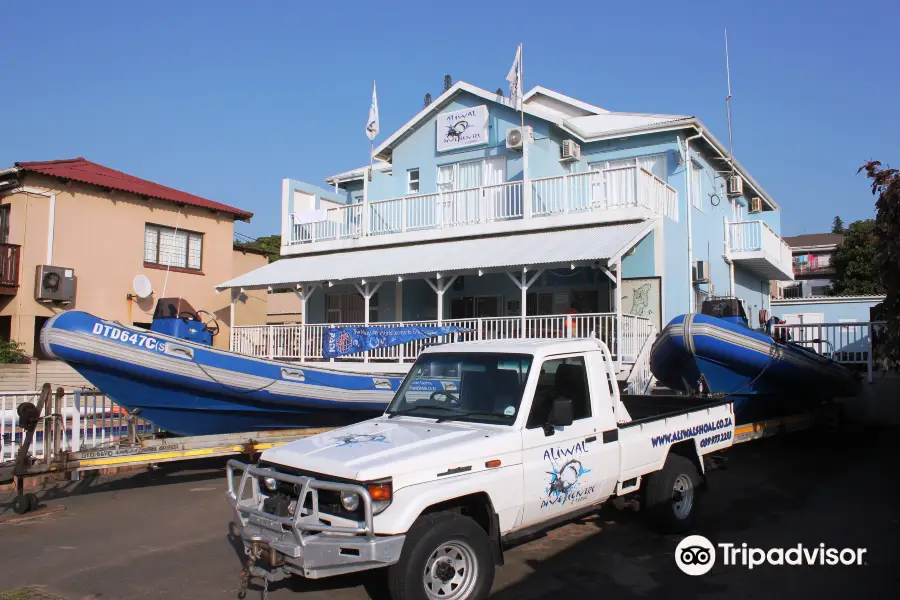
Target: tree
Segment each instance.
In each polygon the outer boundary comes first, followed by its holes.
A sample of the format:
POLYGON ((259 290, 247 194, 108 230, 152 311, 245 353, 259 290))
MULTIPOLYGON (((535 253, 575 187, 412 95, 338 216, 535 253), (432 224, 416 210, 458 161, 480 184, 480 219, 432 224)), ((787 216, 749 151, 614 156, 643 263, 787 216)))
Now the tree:
POLYGON ((270 263, 275 261, 281 258, 280 252, 281 246, 281 235, 262 236, 252 241, 237 241, 233 243, 237 247, 241 247, 264 252, 267 256, 270 263))
POLYGON ((871 219, 852 223, 844 232, 843 241, 838 245, 831 258, 831 262, 835 269, 836 275, 831 286, 831 295, 863 295, 879 293, 878 278, 878 272, 876 262, 875 221, 871 219))
POLYGON ((881 306, 881 311, 886 324, 883 330, 879 332, 877 353, 896 368, 900 365, 900 172, 896 169, 882 168, 880 161, 870 161, 863 165, 858 172, 865 171, 868 178, 872 180, 871 188, 873 195, 877 195, 874 235, 877 250, 876 257, 876 266, 881 290, 887 295, 881 306))
POLYGON ((444 91, 448 90, 452 87, 453 83, 451 76, 451 75, 448 74, 444 76, 444 91))
POLYGON ((432 97, 430 93, 426 93, 424 97, 424 103, 423 107, 428 107, 432 102, 432 97))
POLYGON ((840 216, 835 216, 833 222, 831 232, 833 234, 840 234, 844 232, 844 224, 840 216))

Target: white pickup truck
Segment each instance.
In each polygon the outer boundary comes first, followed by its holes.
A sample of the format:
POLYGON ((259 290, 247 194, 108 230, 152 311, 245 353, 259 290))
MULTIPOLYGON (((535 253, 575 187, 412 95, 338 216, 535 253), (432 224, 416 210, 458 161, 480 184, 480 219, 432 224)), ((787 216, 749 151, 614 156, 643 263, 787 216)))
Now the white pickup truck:
POLYGON ((505 543, 597 509, 604 501, 633 493, 660 527, 681 532, 692 526, 699 488, 704 483, 704 455, 731 446, 735 427, 731 401, 675 396, 620 396, 610 353, 602 341, 569 339, 454 343, 430 348, 420 355, 383 416, 265 451, 255 467, 232 460, 228 467, 228 494, 250 563, 245 573, 271 582, 293 575, 315 578, 386 567, 386 584, 392 599, 483 599, 490 591, 496 565, 502 565, 505 543))

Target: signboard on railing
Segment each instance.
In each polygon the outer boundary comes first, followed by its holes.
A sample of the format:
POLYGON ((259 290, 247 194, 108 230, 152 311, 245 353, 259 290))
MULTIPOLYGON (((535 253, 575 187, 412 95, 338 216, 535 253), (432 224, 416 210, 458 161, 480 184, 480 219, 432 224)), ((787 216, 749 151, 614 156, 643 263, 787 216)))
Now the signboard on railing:
POLYGON ((445 336, 454 333, 468 330, 458 326, 440 326, 436 327, 422 326, 409 326, 391 327, 363 326, 361 327, 343 327, 325 328, 323 336, 323 358, 332 358, 372 350, 400 345, 413 341, 445 336))
POLYGON ((439 114, 436 123, 436 148, 438 152, 442 152, 476 145, 487 144, 489 140, 488 115, 488 110, 486 105, 477 106, 439 114))

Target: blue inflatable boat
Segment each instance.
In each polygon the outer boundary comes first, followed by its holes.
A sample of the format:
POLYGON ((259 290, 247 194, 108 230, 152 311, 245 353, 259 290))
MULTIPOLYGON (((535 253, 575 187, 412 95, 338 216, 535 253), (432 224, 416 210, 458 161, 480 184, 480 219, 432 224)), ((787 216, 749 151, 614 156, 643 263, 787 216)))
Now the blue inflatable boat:
POLYGON ((41 347, 47 355, 67 362, 93 385, 113 399, 117 404, 166 431, 182 435, 201 435, 274 429, 337 426, 358 422, 382 413, 404 378, 399 374, 349 372, 256 358, 214 348, 211 340, 218 331, 218 322, 206 311, 196 311, 182 298, 159 299, 150 331, 102 319, 81 311, 66 311, 51 318, 41 331, 41 347))
POLYGON ((676 317, 662 331, 653 345, 650 361, 651 371, 660 383, 672 389, 693 394, 721 394, 734 398, 738 423, 773 417, 801 411, 837 397, 857 395, 860 378, 849 369, 809 348, 750 329, 740 301, 733 298, 718 298, 704 301, 701 314, 687 314, 676 317))

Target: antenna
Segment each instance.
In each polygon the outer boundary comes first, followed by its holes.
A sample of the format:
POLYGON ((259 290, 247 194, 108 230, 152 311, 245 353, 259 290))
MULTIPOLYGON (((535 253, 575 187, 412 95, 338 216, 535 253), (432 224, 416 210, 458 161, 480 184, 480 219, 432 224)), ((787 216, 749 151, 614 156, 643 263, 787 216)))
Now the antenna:
POLYGON ((727 32, 727 28, 725 28, 725 53, 726 61, 727 83, 728 92, 726 98, 726 108, 729 139, 729 160, 731 167, 732 175, 734 175, 733 141, 732 128, 731 107, 730 103, 732 96, 730 80, 730 67, 727 32))

